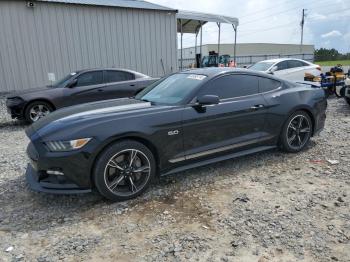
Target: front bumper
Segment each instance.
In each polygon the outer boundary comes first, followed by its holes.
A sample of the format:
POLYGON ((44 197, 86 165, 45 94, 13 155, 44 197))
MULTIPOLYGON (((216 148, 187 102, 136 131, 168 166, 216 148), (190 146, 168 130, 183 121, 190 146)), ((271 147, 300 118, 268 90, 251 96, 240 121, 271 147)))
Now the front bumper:
POLYGON ((27 148, 27 154, 30 160, 26 172, 27 181, 31 188, 36 191, 58 194, 71 194, 91 192, 92 187, 90 175, 91 165, 91 154, 83 151, 73 152, 51 153, 46 150, 40 141, 35 145, 32 141, 27 148), (50 173, 49 170, 55 170, 59 171, 60 175, 50 173))
POLYGON ((11 116, 14 120, 14 118, 21 119, 25 118, 24 117, 24 110, 26 103, 25 101, 14 101, 10 99, 7 99, 6 101, 7 111, 11 116))
POLYGON ((81 189, 75 184, 69 181, 64 177, 54 176, 48 176, 44 177, 38 172, 33 168, 31 164, 28 164, 26 172, 26 178, 27 182, 32 190, 40 192, 55 194, 72 194, 87 193, 91 192, 91 189, 81 189))

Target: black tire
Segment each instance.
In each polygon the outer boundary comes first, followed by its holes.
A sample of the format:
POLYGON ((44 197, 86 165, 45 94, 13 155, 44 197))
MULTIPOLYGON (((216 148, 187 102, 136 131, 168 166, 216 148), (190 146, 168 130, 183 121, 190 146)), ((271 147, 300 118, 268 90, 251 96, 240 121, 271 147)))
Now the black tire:
POLYGON ((345 97, 346 102, 350 105, 350 98, 349 97, 345 97))
POLYGON ((309 115, 304 111, 296 111, 291 115, 285 123, 282 129, 280 140, 282 150, 287 152, 294 153, 299 152, 305 148, 309 142, 311 137, 313 128, 313 124, 311 119, 309 115), (300 119, 302 119, 302 123, 300 127, 300 119), (294 137, 295 134, 295 139, 294 137))
POLYGON ((148 187, 155 176, 156 172, 156 165, 154 157, 151 151, 143 144, 133 140, 123 140, 110 145, 101 153, 96 161, 93 174, 93 179, 96 187, 100 194, 106 198, 113 201, 122 201, 134 198, 142 194, 148 187), (149 170, 147 169, 147 165, 149 165, 149 170))
POLYGON ((54 111, 54 109, 51 104, 48 103, 44 101, 34 101, 32 102, 26 106, 26 108, 24 112, 24 118, 26 122, 31 123, 35 122, 46 115, 54 111), (40 114, 37 119, 34 117, 32 113, 36 108, 40 110, 41 110, 40 114))

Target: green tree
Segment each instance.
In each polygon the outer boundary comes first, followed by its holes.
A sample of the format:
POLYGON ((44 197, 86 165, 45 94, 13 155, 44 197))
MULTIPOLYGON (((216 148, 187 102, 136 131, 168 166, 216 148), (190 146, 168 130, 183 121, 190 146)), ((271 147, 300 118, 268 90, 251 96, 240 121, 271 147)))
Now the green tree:
POLYGON ((315 61, 328 61, 345 60, 350 59, 350 53, 343 54, 339 53, 336 49, 332 48, 333 49, 321 48, 320 49, 316 49, 314 53, 315 59, 315 61))

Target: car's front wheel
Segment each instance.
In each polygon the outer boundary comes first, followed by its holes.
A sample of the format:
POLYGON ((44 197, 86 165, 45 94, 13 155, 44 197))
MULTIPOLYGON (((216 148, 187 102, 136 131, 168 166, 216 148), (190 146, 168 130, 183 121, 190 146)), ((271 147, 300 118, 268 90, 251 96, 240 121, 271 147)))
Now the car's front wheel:
POLYGON ((290 116, 284 125, 282 131, 280 140, 282 148, 285 151, 294 153, 303 150, 307 145, 311 137, 312 133, 313 125, 310 116, 304 111, 297 111, 290 116))
POLYGON ((27 122, 32 123, 37 121, 41 118, 47 115, 53 111, 54 110, 52 106, 48 103, 44 101, 33 101, 35 102, 31 102, 26 108, 24 113, 24 117, 27 122))
POLYGON ((145 191, 149 185, 156 172, 155 160, 151 151, 144 144, 131 140, 124 140, 113 144, 106 148, 98 158, 95 165, 93 177, 95 185, 100 194, 109 199, 115 201, 122 201, 137 197, 145 191))

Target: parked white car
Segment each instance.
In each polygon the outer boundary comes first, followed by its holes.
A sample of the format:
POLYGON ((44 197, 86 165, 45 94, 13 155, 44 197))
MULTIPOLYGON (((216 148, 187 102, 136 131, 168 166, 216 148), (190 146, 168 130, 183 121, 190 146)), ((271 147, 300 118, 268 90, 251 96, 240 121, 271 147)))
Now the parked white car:
POLYGON ((250 70, 253 70, 265 72, 287 80, 294 81, 304 81, 305 73, 311 74, 318 77, 321 73, 321 66, 299 59, 289 58, 281 58, 279 59, 274 59, 261 61, 256 63, 249 67, 250 70))

